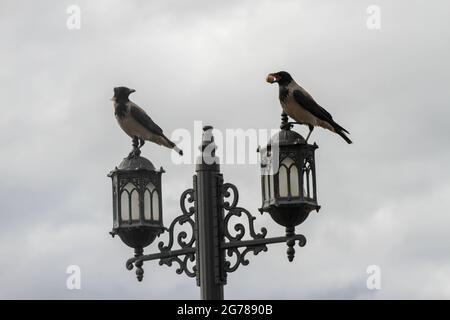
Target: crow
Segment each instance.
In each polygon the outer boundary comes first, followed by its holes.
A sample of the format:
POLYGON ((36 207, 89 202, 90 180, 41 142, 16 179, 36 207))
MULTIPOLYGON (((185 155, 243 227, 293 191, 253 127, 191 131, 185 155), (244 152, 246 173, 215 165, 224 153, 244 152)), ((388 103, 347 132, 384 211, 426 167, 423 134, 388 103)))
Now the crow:
POLYGON ((310 131, 306 139, 307 142, 315 126, 319 126, 327 129, 340 135, 349 145, 353 142, 344 133, 350 134, 348 131, 334 121, 330 113, 328 112, 315 101, 309 93, 294 81, 290 74, 284 71, 281 71, 276 73, 272 73, 267 76, 266 81, 270 83, 278 83, 279 87, 279 99, 284 112, 292 118, 298 123, 308 125, 310 131))
MULTIPOLYGON (((129 100, 129 95, 137 90, 124 87, 114 87, 114 95, 112 99, 114 108, 114 113, 119 125, 127 135, 128 135, 134 140, 138 140, 139 144, 138 149, 140 150, 147 140, 174 150, 181 155, 183 155, 182 150, 178 148, 175 144, 164 135, 163 131, 148 115, 145 111, 133 102, 129 100)), ((129 158, 135 156, 135 149, 130 153, 129 158)))

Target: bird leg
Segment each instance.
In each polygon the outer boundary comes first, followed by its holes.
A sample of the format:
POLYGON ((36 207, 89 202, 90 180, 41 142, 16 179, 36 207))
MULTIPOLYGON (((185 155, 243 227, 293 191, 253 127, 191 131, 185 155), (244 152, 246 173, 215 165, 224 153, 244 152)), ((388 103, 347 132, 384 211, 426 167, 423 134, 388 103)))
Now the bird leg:
POLYGON ((134 136, 132 140, 132 144, 133 148, 131 152, 129 154, 127 158, 128 159, 136 158, 139 157, 141 152, 139 148, 139 141, 138 137, 134 136))
POLYGON ((139 147, 138 147, 140 150, 145 143, 145 140, 141 138, 139 140, 139 147))
POLYGON ((305 141, 308 142, 308 140, 311 134, 314 129, 314 126, 312 125, 308 125, 309 129, 310 130, 308 135, 307 136, 305 141))

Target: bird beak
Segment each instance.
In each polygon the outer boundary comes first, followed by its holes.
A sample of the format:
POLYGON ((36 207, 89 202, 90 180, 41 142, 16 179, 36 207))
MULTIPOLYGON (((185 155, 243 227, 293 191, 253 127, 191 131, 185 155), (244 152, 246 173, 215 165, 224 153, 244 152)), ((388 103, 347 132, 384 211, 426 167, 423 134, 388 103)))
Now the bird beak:
POLYGON ((130 89, 130 93, 136 92, 136 90, 134 89, 130 89))
POLYGON ((269 83, 273 83, 278 81, 279 79, 279 77, 274 74, 269 74, 266 79, 267 82, 269 83))

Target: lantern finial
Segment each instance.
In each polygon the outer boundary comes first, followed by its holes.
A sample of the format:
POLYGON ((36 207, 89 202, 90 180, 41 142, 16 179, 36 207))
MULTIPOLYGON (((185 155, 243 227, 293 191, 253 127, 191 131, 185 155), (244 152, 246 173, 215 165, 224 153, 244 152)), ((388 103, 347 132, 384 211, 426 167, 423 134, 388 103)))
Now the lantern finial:
POLYGON ((288 120, 288 115, 283 111, 281 114, 281 122, 280 129, 285 130, 290 130, 293 126, 293 124, 289 123, 288 120))
POLYGON ((127 158, 128 159, 137 158, 140 156, 141 152, 139 146, 139 140, 137 137, 133 137, 132 141, 132 145, 133 149, 132 150, 129 154, 127 158))

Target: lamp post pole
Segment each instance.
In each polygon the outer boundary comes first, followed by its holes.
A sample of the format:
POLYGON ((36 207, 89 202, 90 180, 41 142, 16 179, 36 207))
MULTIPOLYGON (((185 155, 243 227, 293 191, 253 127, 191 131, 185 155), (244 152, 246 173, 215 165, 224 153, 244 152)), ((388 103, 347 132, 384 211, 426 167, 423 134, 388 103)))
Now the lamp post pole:
POLYGON ((220 196, 219 183, 222 178, 220 171, 220 166, 215 155, 215 146, 212 134, 212 127, 205 127, 202 142, 200 149, 201 153, 197 160, 196 169, 196 175, 194 188, 196 192, 196 218, 198 231, 197 234, 197 253, 198 261, 197 265, 198 271, 198 282, 201 289, 201 299, 208 300, 223 300, 223 284, 220 267, 222 260, 220 256, 220 244, 223 238, 220 228, 223 218, 223 211, 220 205, 220 196))

